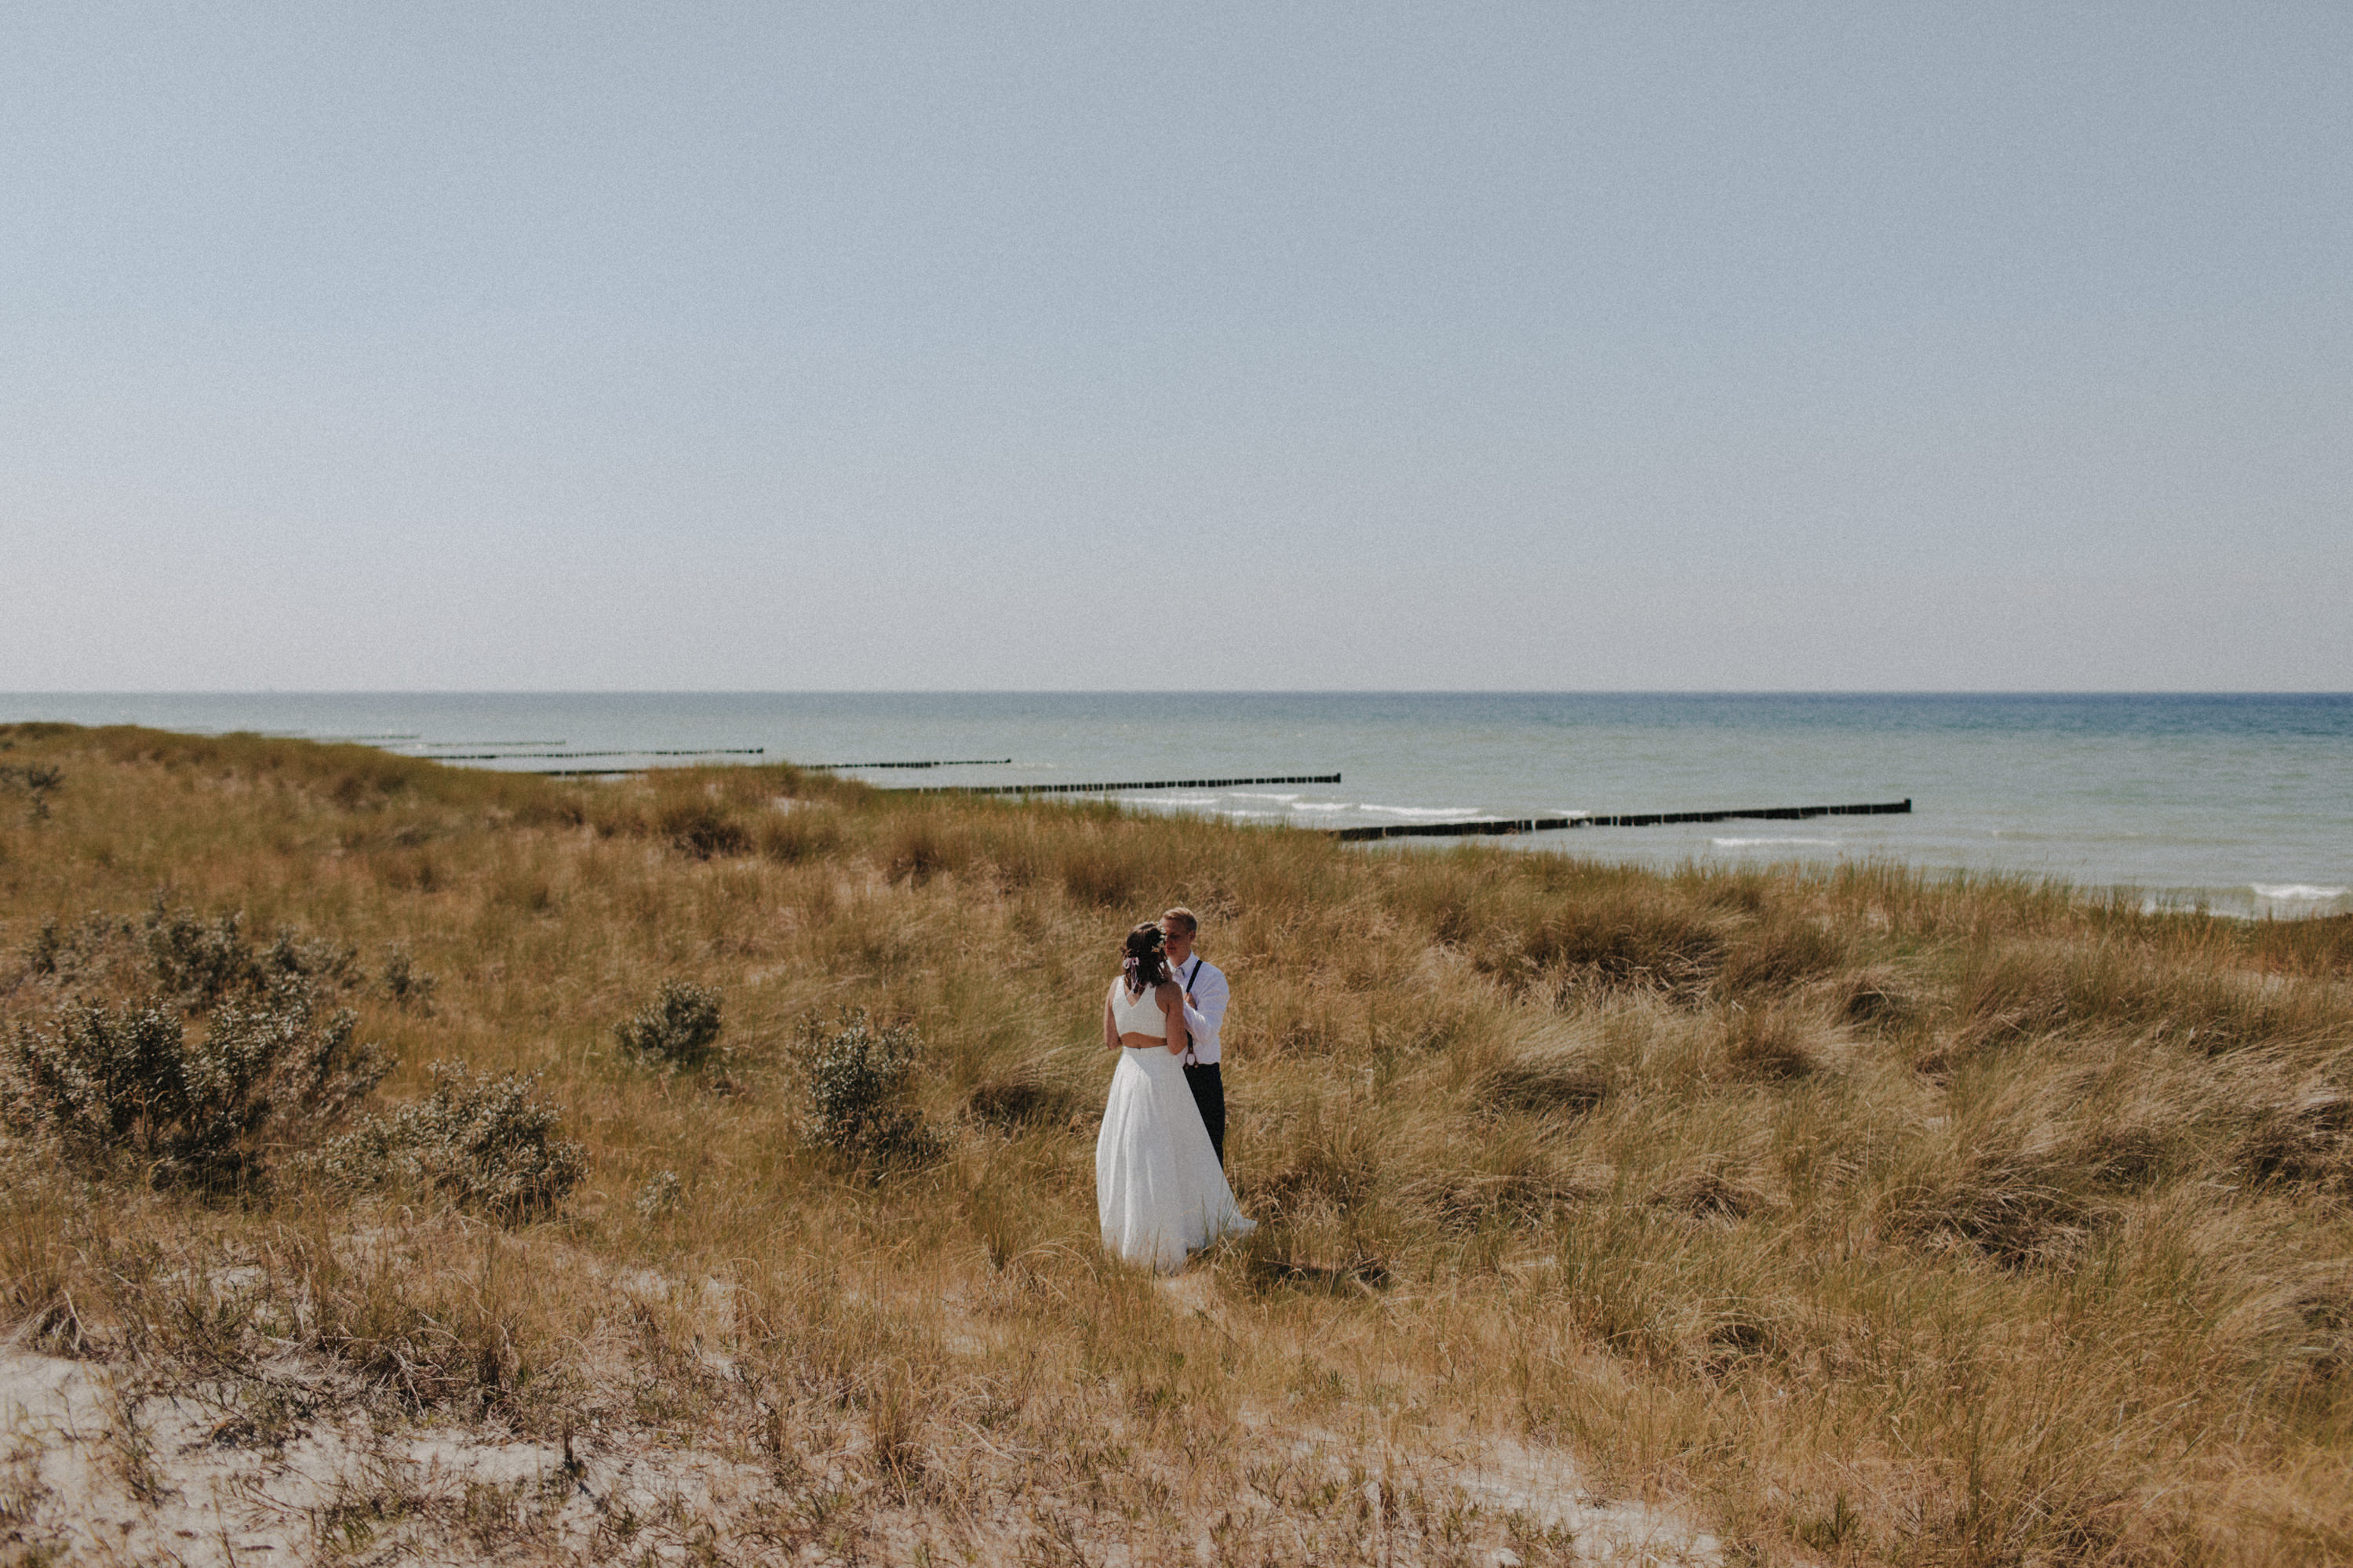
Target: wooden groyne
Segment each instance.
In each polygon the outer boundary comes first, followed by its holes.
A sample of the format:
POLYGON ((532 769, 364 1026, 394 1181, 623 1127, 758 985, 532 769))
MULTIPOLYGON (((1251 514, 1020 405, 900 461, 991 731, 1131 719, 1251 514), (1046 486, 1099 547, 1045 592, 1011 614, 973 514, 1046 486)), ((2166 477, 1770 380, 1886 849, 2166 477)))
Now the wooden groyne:
POLYGON ((691 757, 718 755, 763 755, 765 747, 664 750, 624 750, 562 752, 502 752, 463 753, 438 753, 427 759, 438 762, 475 760, 515 760, 591 759, 624 757, 691 757))
POLYGON ((842 771, 891 769, 919 770, 959 766, 1010 765, 1015 759, 1009 758, 1000 759, 895 761, 859 763, 796 763, 795 766, 812 771, 842 771))
POLYGON ((1531 832, 1609 826, 1630 827, 1747 820, 1800 821, 1825 816, 1910 815, 1913 802, 1908 798, 1894 802, 1670 813, 1593 814, 1517 819, 1486 819, 1448 823, 1378 825, 1323 829, 1336 839, 1350 841, 1409 837, 1440 837, 1525 834, 1531 832))
POLYGON ((1294 784, 1337 784, 1343 781, 1340 773, 1330 774, 1076 784, 1024 784, 991 785, 924 786, 913 792, 927 794, 1102 794, 1184 788, 1226 788, 1245 785, 1294 784))

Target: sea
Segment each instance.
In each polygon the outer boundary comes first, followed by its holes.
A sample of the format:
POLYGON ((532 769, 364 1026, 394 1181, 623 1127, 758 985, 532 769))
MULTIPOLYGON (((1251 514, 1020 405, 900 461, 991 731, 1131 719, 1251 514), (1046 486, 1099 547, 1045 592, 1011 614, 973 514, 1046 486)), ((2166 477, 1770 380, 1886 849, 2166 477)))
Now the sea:
POLYGON ((1562 853, 1653 866, 1896 860, 1933 871, 2000 872, 2251 919, 2353 913, 2353 694, 1061 693, 263 693, 245 694, 0 694, 0 717, 351 740, 459 766, 554 771, 782 761, 834 767, 887 788, 966 784, 1162 784, 1111 791, 1137 808, 1314 827, 1911 801, 1909 814, 1559 830, 1484 840, 1528 853, 1562 853), (1165 786, 1173 782, 1333 775, 1337 782, 1165 786))

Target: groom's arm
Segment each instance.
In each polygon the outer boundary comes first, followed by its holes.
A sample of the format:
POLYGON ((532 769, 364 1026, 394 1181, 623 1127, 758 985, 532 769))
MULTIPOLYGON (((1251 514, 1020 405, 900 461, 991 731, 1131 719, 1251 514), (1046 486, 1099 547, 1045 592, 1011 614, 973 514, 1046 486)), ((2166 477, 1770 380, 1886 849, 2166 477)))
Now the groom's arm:
POLYGON ((1229 985, 1221 973, 1208 972, 1199 976, 1195 990, 1188 994, 1185 1012, 1187 1026, 1196 1040, 1205 1037, 1221 1040, 1220 1027, 1229 999, 1229 985))

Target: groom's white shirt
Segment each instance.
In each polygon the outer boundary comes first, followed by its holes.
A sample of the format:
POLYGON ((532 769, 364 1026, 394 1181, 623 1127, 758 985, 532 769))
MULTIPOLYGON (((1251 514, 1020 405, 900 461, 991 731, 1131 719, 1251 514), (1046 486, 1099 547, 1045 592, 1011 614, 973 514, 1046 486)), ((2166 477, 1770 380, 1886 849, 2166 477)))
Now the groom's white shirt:
POLYGON ((1219 1030, 1229 1004, 1229 989, 1226 974, 1214 965, 1198 957, 1178 967, 1178 978, 1191 996, 1183 1011, 1193 1041, 1186 1060, 1192 1065, 1212 1066, 1220 1060, 1219 1030))

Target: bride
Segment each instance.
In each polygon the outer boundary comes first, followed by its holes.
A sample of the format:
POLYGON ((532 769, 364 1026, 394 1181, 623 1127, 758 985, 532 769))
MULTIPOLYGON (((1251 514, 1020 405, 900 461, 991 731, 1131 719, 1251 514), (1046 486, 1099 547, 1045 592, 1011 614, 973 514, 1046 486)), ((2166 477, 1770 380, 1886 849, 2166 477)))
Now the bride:
POLYGON ((1240 1213, 1182 1070, 1181 1058, 1189 1039, 1183 1014, 1184 994, 1170 973, 1156 922, 1136 925, 1127 936, 1122 974, 1113 981, 1104 1004, 1103 1030, 1106 1047, 1120 1050, 1096 1151, 1098 1206, 1103 1246, 1123 1259, 1170 1273, 1181 1268, 1187 1254, 1227 1234, 1242 1234, 1256 1226, 1240 1213))

